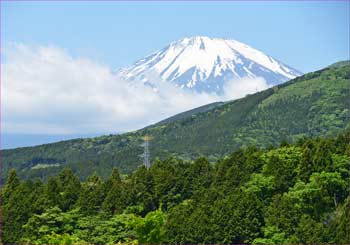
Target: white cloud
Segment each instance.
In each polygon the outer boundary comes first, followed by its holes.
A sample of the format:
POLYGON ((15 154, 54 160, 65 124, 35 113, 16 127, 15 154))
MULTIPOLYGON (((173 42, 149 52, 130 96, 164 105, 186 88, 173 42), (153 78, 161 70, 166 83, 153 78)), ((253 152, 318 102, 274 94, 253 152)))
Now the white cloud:
POLYGON ((227 100, 240 98, 248 94, 252 94, 266 89, 270 87, 269 86, 264 78, 260 77, 252 79, 253 78, 243 78, 239 80, 232 80, 225 83, 224 89, 224 93, 223 98, 227 100))
POLYGON ((21 44, 16 44, 6 54, 6 63, 2 64, 2 132, 9 133, 62 134, 108 132, 119 132, 136 129, 158 121, 175 114, 195 107, 216 101, 232 99, 242 97, 246 94, 267 88, 266 82, 262 79, 234 81, 227 82, 225 94, 220 97, 214 94, 198 93, 183 90, 155 78, 154 81, 159 89, 156 93, 151 88, 140 83, 136 86, 130 86, 129 83, 119 78, 106 66, 84 58, 73 58, 65 50, 55 47, 31 47, 21 44))

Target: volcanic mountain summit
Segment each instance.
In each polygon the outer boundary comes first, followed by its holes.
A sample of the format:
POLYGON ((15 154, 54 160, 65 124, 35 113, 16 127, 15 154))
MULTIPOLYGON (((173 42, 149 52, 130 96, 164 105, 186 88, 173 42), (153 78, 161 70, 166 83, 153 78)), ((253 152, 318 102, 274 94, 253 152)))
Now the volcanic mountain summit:
POLYGON ((152 86, 156 86, 153 81, 156 76, 162 80, 174 83, 181 88, 193 90, 197 92, 204 92, 220 94, 223 92, 225 82, 231 80, 238 80, 244 78, 257 78, 262 76, 270 86, 282 83, 301 75, 302 73, 270 56, 243 43, 231 39, 211 38, 203 36, 194 36, 196 37, 185 38, 171 43, 164 48, 136 62, 130 67, 119 70, 119 75, 128 81, 141 82, 152 86))

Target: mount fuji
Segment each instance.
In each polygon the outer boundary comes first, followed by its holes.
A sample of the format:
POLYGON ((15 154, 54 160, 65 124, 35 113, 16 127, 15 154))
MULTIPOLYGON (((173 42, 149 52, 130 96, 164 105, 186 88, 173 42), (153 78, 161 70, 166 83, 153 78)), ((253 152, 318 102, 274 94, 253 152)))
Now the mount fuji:
POLYGON ((245 78, 246 83, 249 79, 260 78, 264 78, 269 86, 273 86, 302 75, 299 71, 287 65, 264 53, 236 40, 215 38, 211 38, 203 36, 197 36, 195 37, 185 38, 171 43, 166 47, 136 62, 131 67, 120 69, 117 74, 131 83, 136 83, 141 82, 154 88, 157 89, 157 85, 154 81, 158 79, 173 83, 180 88, 193 90, 197 92, 205 92, 210 93, 223 94, 226 81, 233 81, 245 78))

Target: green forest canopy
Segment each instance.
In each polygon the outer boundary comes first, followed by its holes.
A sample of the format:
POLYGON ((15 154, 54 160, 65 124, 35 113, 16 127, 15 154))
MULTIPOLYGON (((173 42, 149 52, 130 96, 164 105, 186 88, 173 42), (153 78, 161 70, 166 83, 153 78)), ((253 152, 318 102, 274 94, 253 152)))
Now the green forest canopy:
POLYGON ((108 179, 104 180, 94 173, 83 182, 68 167, 44 183, 39 179, 23 181, 19 179, 15 170, 11 170, 2 193, 3 204, 2 209, 4 225, 2 232, 2 243, 61 244, 88 244, 145 243, 149 244, 172 243, 202 243, 219 244, 236 243, 273 244, 326 243, 349 244, 350 210, 349 182, 350 178, 350 132, 330 138, 303 139, 294 144, 283 143, 278 147, 263 150, 255 147, 240 148, 211 164, 204 156, 193 161, 186 161, 176 158, 155 161, 150 169, 140 167, 130 175, 122 177, 117 169, 113 169, 108 179))

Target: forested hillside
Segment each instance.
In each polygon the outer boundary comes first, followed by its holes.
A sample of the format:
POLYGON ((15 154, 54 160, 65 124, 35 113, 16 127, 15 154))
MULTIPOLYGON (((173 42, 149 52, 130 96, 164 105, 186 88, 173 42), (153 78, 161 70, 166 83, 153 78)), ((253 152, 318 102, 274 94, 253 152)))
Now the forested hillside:
POLYGON ((155 161, 151 168, 140 167, 128 176, 121 176, 116 168, 105 181, 94 173, 83 182, 69 169, 65 169, 57 175, 52 177, 45 183, 39 179, 23 181, 19 179, 15 170, 11 170, 2 194, 3 204, 2 208, 3 218, 2 242, 8 244, 20 243, 33 244, 115 244, 119 243, 168 244, 192 244, 196 243, 217 244, 242 243, 267 244, 323 244, 327 243, 350 244, 350 198, 349 194, 350 168, 350 131, 333 138, 303 139, 294 144, 283 143, 278 147, 262 150, 255 147, 240 148, 212 164, 205 158, 198 158, 193 163, 176 158, 155 161))
POLYGON ((40 177, 47 180, 48 176, 58 174, 65 167, 71 168, 80 179, 84 180, 95 171, 105 179, 113 167, 118 167, 122 173, 130 173, 138 167, 142 162, 139 156, 142 152, 141 144, 143 135, 149 135, 153 137, 150 150, 152 159, 164 159, 171 155, 184 159, 194 159, 200 156, 205 156, 212 162, 238 148, 253 145, 264 148, 279 144, 280 141, 295 142, 303 137, 334 136, 339 132, 350 129, 350 61, 335 64, 322 70, 306 74, 283 84, 235 101, 213 104, 184 113, 137 131, 118 135, 110 135, 93 138, 72 140, 32 147, 5 150, 1 151, 3 168, 2 179, 7 175, 9 169, 15 168, 19 176, 26 178, 40 177))

